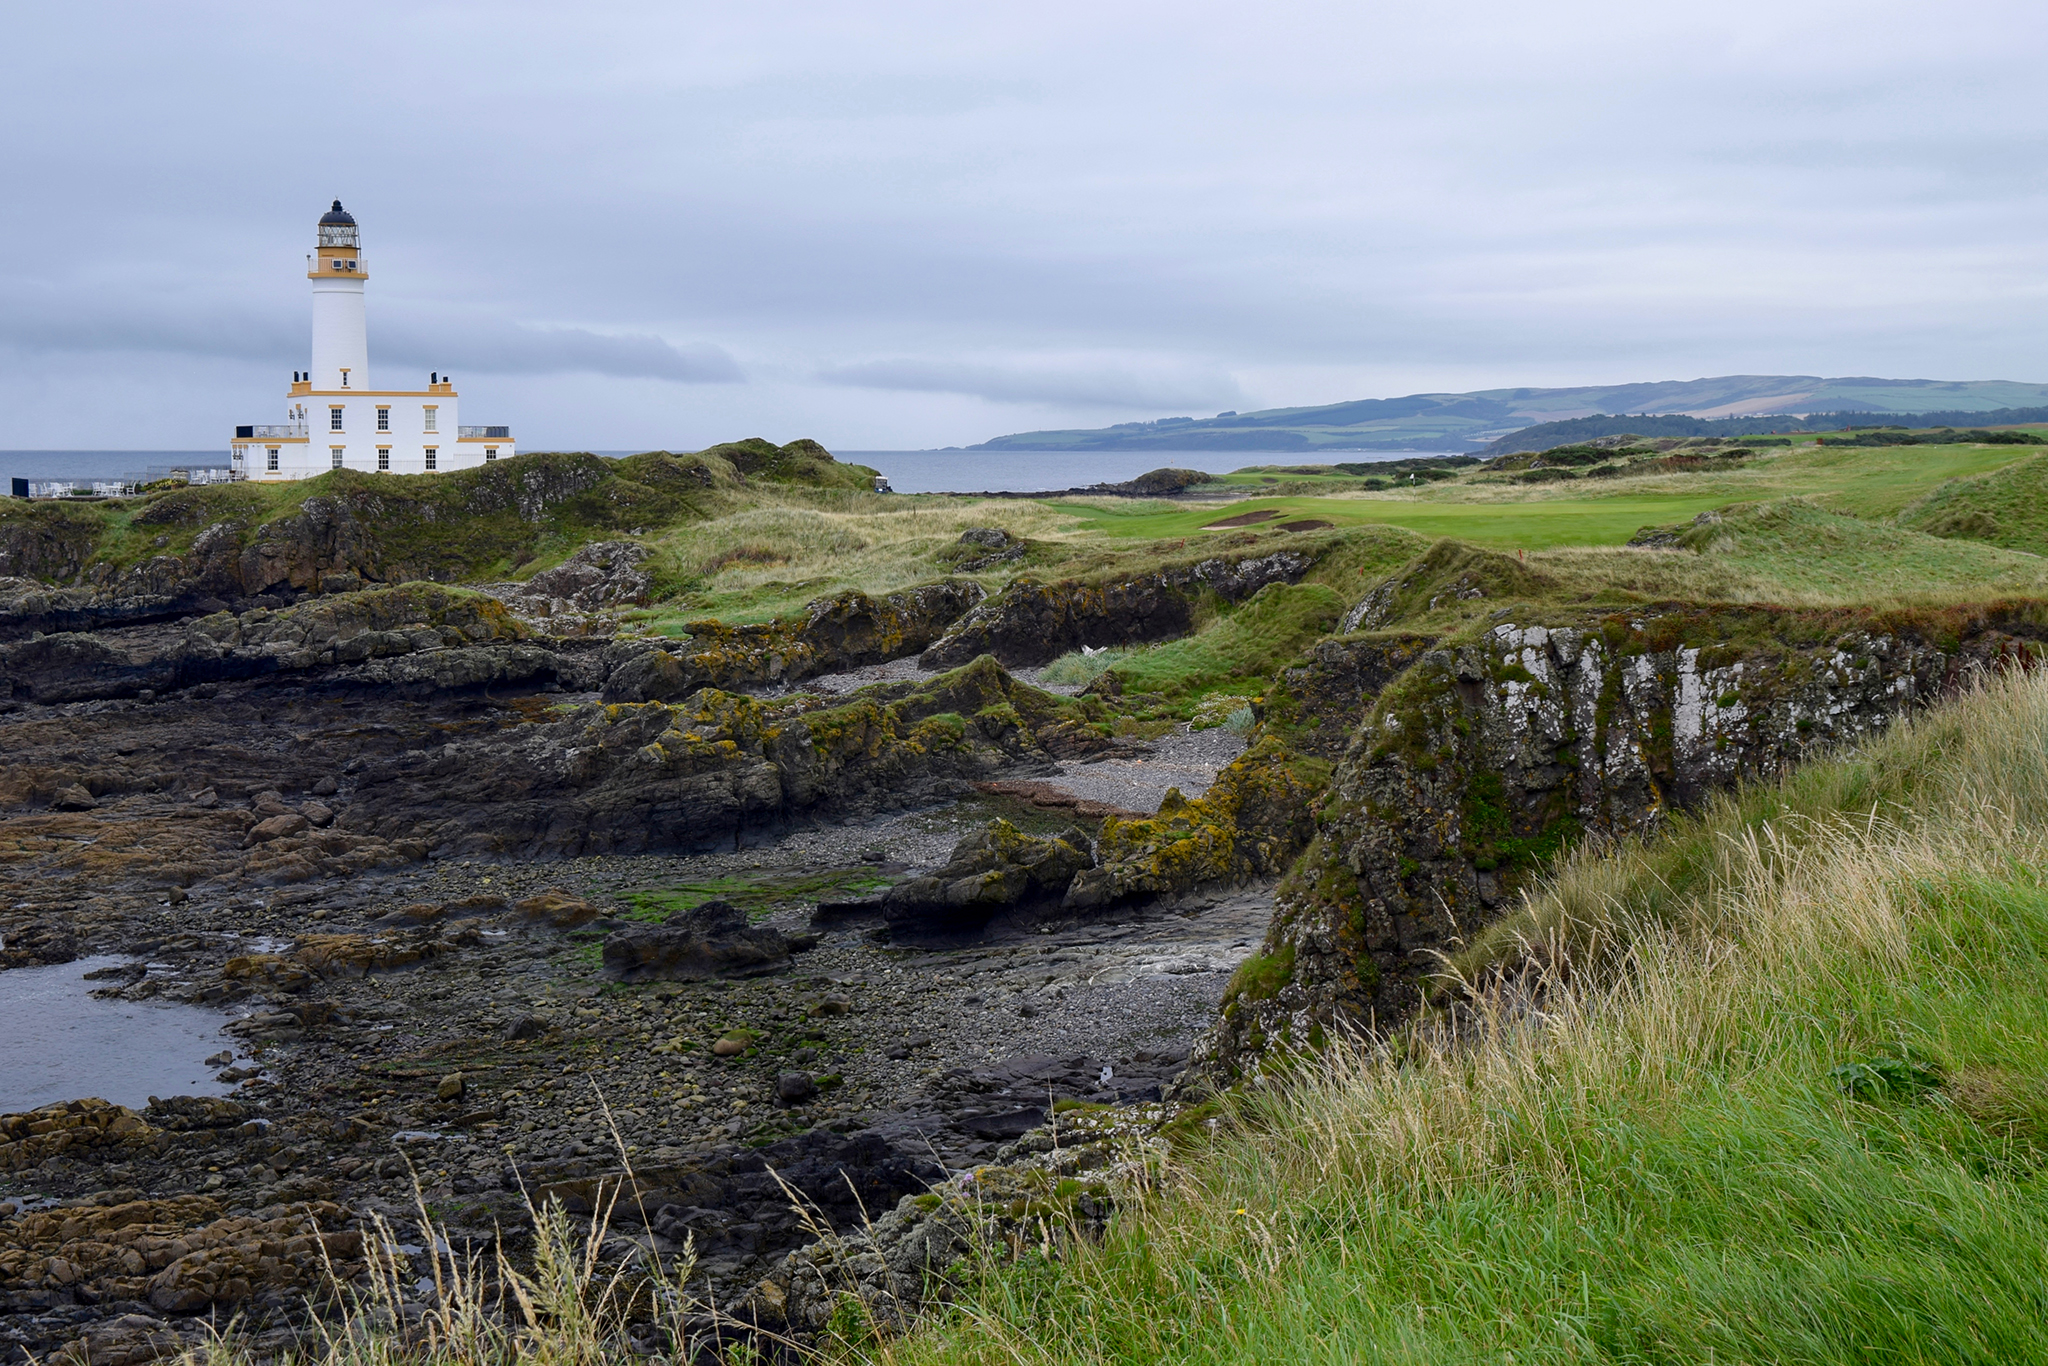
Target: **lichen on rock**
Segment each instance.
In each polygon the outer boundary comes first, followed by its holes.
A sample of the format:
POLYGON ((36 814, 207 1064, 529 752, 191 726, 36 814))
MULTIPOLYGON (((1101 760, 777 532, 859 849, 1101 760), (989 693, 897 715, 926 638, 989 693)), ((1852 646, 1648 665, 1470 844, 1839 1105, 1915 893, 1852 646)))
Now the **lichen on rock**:
POLYGON ((628 654, 611 672, 602 694, 607 702, 670 701, 703 687, 745 689, 794 684, 815 675, 891 661, 919 652, 986 595, 973 580, 949 579, 875 598, 854 589, 812 601, 800 616, 763 624, 735 626, 712 620, 686 622, 683 636, 663 646, 646 646, 628 654))
POLYGON ((1327 763, 1290 752, 1279 740, 1267 736, 1227 765, 1202 797, 1190 800, 1170 789, 1156 816, 1137 820, 1105 819, 1098 840, 1098 864, 1075 877, 1064 902, 1072 909, 1095 908, 1133 897, 1182 894, 1204 884, 1234 884, 1280 874, 1313 833, 1312 807, 1328 774, 1327 763))
POLYGON ((1310 846, 1280 886, 1261 957, 1292 953, 1288 980, 1262 995, 1235 989, 1197 1055, 1191 1079, 1221 1085, 1242 1076, 1278 1044, 1390 1028, 1414 1012, 1442 958, 1500 915, 1570 842, 1645 833, 1669 810, 1688 808, 1744 779, 1768 777, 1830 745, 1856 740, 1957 688, 1976 670, 2039 662, 2048 638, 2048 607, 2024 604, 1979 609, 1893 613, 1672 605, 1614 614, 1525 611, 1421 654, 1415 665, 1381 692, 1336 770, 1310 846))

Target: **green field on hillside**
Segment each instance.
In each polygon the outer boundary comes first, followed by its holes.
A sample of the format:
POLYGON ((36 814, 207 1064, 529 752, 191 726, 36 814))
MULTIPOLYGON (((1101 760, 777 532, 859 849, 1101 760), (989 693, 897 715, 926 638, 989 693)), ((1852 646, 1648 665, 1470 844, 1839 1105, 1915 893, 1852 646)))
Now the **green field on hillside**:
MULTIPOLYGON (((1279 514, 1265 521, 1321 521, 1340 527, 1377 523, 1399 526, 1429 537, 1453 537, 1509 549, 1623 544, 1643 526, 1670 524, 1725 505, 1794 496, 1863 518, 1890 517, 1950 480, 1978 477, 2035 457, 2035 447, 1986 445, 1857 447, 1803 444, 1762 450, 1745 463, 1723 470, 1535 485, 1510 484, 1482 470, 1412 490, 1250 499, 1225 505, 1068 498, 1047 505, 1077 515, 1080 527, 1106 536, 1137 539, 1195 536, 1222 520, 1267 512, 1279 514)), ((1276 476, 1246 471, 1229 477, 1233 488, 1276 476)))

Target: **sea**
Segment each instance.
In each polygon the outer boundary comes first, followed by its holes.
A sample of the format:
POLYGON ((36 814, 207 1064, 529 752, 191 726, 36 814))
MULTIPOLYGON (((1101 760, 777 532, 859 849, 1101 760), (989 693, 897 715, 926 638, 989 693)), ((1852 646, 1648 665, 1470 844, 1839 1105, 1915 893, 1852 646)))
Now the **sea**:
MULTIPOLYGON (((1139 452, 1105 451, 853 450, 834 450, 836 458, 876 468, 898 493, 1031 492, 1057 490, 1124 481, 1154 469, 1173 466, 1220 474, 1253 465, 1343 461, 1374 462, 1442 452, 1391 451, 1293 453, 1289 452, 1148 450, 1139 452)), ((228 458, 222 450, 0 450, 0 476, 42 481, 114 480, 191 466, 226 467, 228 458)), ((601 450, 600 454, 618 458, 633 452, 601 450)))
POLYGON ((117 956, 96 956, 56 965, 13 968, 0 975, 0 1113, 16 1113, 64 1100, 93 1096, 138 1109, 153 1095, 219 1095, 232 1088, 215 1077, 204 1059, 237 1043, 220 1032, 231 1017, 222 1012, 192 1005, 95 999, 90 993, 99 984, 84 974, 126 962, 117 956))

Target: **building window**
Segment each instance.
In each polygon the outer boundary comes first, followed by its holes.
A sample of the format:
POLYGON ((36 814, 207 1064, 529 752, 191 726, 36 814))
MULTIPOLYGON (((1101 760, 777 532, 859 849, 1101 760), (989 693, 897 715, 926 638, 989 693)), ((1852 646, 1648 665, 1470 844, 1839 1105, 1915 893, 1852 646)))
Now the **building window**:
POLYGON ((330 411, 330 431, 339 432, 343 430, 343 418, 344 408, 340 406, 331 406, 330 411))
POLYGON ((390 468, 390 448, 379 448, 377 452, 377 470, 387 472, 390 468))
POLYGON ((350 372, 348 368, 340 369, 341 387, 349 387, 349 376, 350 372))
POLYGON ((486 461, 494 461, 497 457, 497 449, 494 447, 486 447, 484 452, 486 461))
POLYGON ((341 469, 343 465, 344 448, 331 448, 331 467, 334 469, 341 469))
POLYGON ((424 408, 424 431, 433 432, 437 431, 437 406, 427 404, 424 408))
POLYGON ((425 467, 429 471, 437 469, 437 448, 428 447, 424 449, 425 467))
POLYGON ((377 410, 376 430, 380 432, 388 432, 390 428, 390 410, 388 406, 379 406, 377 410))
POLYGON ((279 448, 267 448, 266 456, 267 460, 267 470, 272 472, 279 471, 279 459, 280 455, 279 448))

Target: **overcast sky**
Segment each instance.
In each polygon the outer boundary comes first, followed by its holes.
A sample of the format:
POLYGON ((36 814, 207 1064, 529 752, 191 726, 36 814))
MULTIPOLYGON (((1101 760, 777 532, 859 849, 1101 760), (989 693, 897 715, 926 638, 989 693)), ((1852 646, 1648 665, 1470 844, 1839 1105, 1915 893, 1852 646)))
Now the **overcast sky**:
POLYGON ((319 213, 338 196, 363 225, 373 380, 382 388, 452 371, 467 422, 510 422, 524 448, 691 448, 747 434, 859 449, 966 444, 1008 431, 1500 385, 1630 382, 1742 372, 2048 380, 2043 273, 2047 7, 2004 0, 1809 0, 1261 3, 844 3, 94 4, 9 5, 0 132, 0 448, 214 448, 237 422, 279 420, 290 372, 309 363, 307 254, 319 213))

